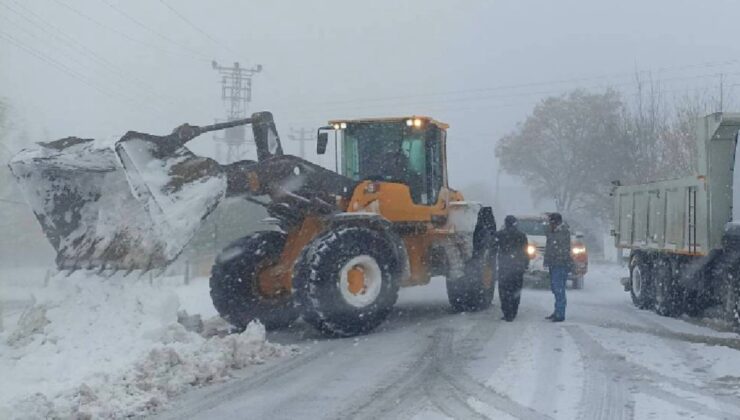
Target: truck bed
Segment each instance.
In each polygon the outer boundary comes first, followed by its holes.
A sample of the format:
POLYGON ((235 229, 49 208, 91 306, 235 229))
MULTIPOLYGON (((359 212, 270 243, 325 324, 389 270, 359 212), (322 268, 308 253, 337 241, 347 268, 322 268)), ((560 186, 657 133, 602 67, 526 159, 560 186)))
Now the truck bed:
POLYGON ((628 186, 620 186, 615 191, 615 220, 614 233, 617 247, 632 249, 650 249, 689 255, 704 255, 710 247, 708 235, 707 192, 703 177, 692 176, 678 179, 628 186))

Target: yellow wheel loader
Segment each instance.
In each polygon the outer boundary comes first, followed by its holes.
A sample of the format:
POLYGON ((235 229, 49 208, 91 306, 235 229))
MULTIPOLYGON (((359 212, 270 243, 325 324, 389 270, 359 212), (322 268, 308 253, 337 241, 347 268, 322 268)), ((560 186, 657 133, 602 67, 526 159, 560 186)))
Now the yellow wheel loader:
POLYGON ((337 173, 295 156, 284 154, 271 113, 262 111, 242 120, 202 127, 184 124, 165 137, 130 131, 113 145, 72 137, 37 145, 18 154, 9 165, 56 252, 59 269, 95 269, 101 272, 163 269, 178 256, 200 224, 224 197, 239 197, 265 206, 276 227, 246 236, 227 246, 216 258, 210 281, 212 302, 222 317, 240 329, 257 318, 270 329, 284 327, 300 317, 329 336, 349 336, 365 333, 380 325, 390 312, 401 287, 427 284, 433 276, 445 276, 450 304, 456 311, 475 311, 490 307, 494 288, 494 268, 490 241, 496 226, 491 208, 463 200, 462 194, 448 187, 446 161, 446 124, 427 117, 343 120, 333 121, 317 130, 317 152, 323 154, 331 137, 342 168, 337 173), (202 133, 251 124, 259 160, 224 164, 193 154, 185 144, 202 133))

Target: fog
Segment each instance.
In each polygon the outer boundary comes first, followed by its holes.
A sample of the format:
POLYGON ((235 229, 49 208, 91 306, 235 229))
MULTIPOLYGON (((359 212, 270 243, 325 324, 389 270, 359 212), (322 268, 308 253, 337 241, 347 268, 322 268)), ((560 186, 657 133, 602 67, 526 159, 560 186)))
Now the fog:
MULTIPOLYGON (((728 223, 727 148, 740 125, 740 113, 705 118, 700 148, 689 123, 711 111, 740 111, 739 0, 272 0, 0 0, 0 419, 96 418, 221 419, 531 418, 560 420, 603 418, 740 418, 740 249, 737 224, 728 223), (207 125, 227 118, 218 66, 235 65, 255 70, 248 111, 272 111, 284 150, 334 170, 335 149, 330 135, 327 154, 316 154, 317 129, 335 119, 345 140, 343 177, 279 152, 268 117, 255 120, 259 162, 225 163, 256 158, 256 150, 232 157, 210 132, 181 147, 197 131, 180 124, 207 125), (449 186, 462 192, 466 200, 444 189, 443 124, 423 118, 354 124, 345 118, 428 116, 451 125, 446 136, 449 186), (545 224, 528 216, 558 209, 564 215, 545 224), (128 130, 169 136, 131 135, 111 147, 128 130), (299 144, 292 134, 303 131, 311 140, 299 144)), ((739 169, 734 174, 735 223, 740 219, 739 169)))
MULTIPOLYGON (((724 74, 726 95, 730 98, 738 77, 738 2, 728 1, 627 1, 613 2, 551 1, 436 1, 310 2, 176 1, 50 0, 27 2, 4 0, 0 3, 0 92, 12 108, 16 137, 9 142, 15 150, 21 145, 18 134, 26 131, 28 140, 39 141, 69 136, 115 137, 130 129, 159 133, 168 132, 183 121, 201 125, 223 116, 218 73, 210 67, 213 59, 226 66, 238 60, 245 68, 261 64, 264 71, 255 75, 251 111, 272 110, 288 152, 298 153, 298 144, 285 138, 290 128, 314 129, 332 118, 425 114, 449 123, 449 170, 452 187, 474 186, 476 198, 498 197, 501 211, 532 212, 551 208, 546 199, 535 207, 527 190, 515 179, 503 174, 496 192, 497 165, 493 151, 496 141, 522 121, 540 99, 579 87, 600 90, 610 86, 628 92, 632 89, 635 71, 648 72, 668 90, 717 89, 719 73, 724 74)), ((203 154, 215 154, 211 136, 203 136, 194 147, 203 154)), ((331 155, 317 160, 331 167, 331 155)))

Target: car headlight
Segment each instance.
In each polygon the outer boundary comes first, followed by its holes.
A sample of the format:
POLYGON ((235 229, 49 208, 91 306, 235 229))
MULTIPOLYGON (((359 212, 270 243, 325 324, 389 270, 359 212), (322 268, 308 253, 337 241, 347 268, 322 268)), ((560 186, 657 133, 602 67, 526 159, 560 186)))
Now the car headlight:
POLYGON ((583 246, 576 246, 572 248, 572 254, 575 255, 585 254, 586 252, 586 248, 583 246))
POLYGON ((526 250, 527 253, 530 258, 534 258, 535 254, 536 256, 536 251, 537 251, 535 246, 531 244, 528 244, 526 250))

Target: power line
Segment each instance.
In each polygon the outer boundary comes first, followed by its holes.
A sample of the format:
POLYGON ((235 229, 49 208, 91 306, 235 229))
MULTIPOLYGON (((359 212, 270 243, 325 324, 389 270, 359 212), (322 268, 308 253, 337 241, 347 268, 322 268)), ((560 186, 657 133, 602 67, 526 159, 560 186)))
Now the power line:
POLYGON ((0 202, 15 204, 22 205, 26 205, 26 203, 18 201, 13 200, 5 199, 0 198, 0 202))
MULTIPOLYGON (((22 18, 32 25, 51 37, 61 44, 70 47, 83 56, 87 57, 108 68, 122 79, 134 83, 146 95, 153 99, 157 100, 162 96, 157 96, 151 93, 153 89, 142 82, 119 70, 117 66, 99 55, 79 42, 51 23, 47 21, 31 10, 27 9, 16 1, 12 0, 17 6, 22 8, 42 24, 38 24, 22 13, 0 2, 0 6, 4 7, 22 18), (47 29, 48 27, 56 31, 61 36, 58 36, 47 29)), ((26 29, 21 27, 26 33, 43 42, 45 41, 26 29)), ((122 88, 128 91, 128 86, 117 83, 122 88)), ((153 108, 161 112, 161 109, 154 107, 153 108)), ((10 21, 19 27, 18 23, 10 21)))
MULTIPOLYGON (((84 13, 72 6, 60 0, 53 0, 58 4, 71 12, 88 21, 95 24, 99 27, 114 33, 130 41, 157 51, 161 53, 178 55, 179 56, 184 57, 187 55, 180 53, 159 47, 159 46, 135 38, 124 32, 112 27, 105 25, 98 20, 84 13)), ((189 53, 186 57, 193 58, 189 53)))
POLYGON ((316 139, 311 136, 312 130, 301 127, 298 131, 291 126, 288 137, 290 140, 299 142, 299 156, 305 159, 306 155, 305 147, 306 143, 314 141, 316 139))
MULTIPOLYGON (((321 103, 297 107, 293 109, 296 111, 309 113, 316 112, 325 112, 329 110, 335 109, 343 111, 358 111, 370 109, 378 109, 392 107, 427 107, 436 104, 442 105, 443 109, 447 109, 446 105, 450 104, 474 102, 485 102, 493 100, 513 99, 516 98, 536 96, 547 96, 558 95, 564 93, 564 89, 551 90, 545 90, 522 92, 516 92, 504 94, 491 94, 452 98, 431 98, 427 100, 389 101, 386 103, 379 103, 363 104, 359 103, 354 106, 321 106, 320 110, 316 109, 321 103)), ((706 74, 687 76, 679 76, 660 79, 655 79, 654 82, 660 83, 701 79, 712 79, 718 76, 714 74, 706 74)), ((634 81, 609 84, 600 84, 596 86, 587 86, 584 88, 615 88, 621 86, 628 86, 634 84, 634 81)), ((731 73, 723 73, 726 75, 740 75, 740 71, 731 73)), ((413 99, 412 95, 409 99, 413 99)))
POLYGON ((156 30, 151 28, 113 4, 106 0, 100 0, 105 4, 112 9, 134 23, 138 26, 146 30, 171 43, 191 52, 195 56, 202 60, 208 60, 203 54, 187 45, 169 37, 156 30))
MULTIPOLYGON (((612 79, 623 79, 628 77, 632 78, 636 75, 643 75, 668 71, 672 72, 696 68, 707 68, 731 65, 740 64, 740 59, 734 59, 717 62, 708 62, 669 67, 669 66, 662 67, 652 70, 643 70, 630 73, 626 72, 614 73, 610 75, 588 76, 573 78, 554 80, 539 81, 514 84, 445 91, 370 98, 360 98, 344 100, 328 101, 320 103, 312 103, 311 106, 320 105, 328 105, 355 104, 359 102, 387 102, 412 98, 425 98, 439 96, 459 95, 459 94, 506 90, 514 90, 524 88, 543 86, 567 84, 589 81, 612 79)), ((716 76, 716 72, 712 75, 716 76)))
MULTIPOLYGON (((465 112, 496 109, 505 109, 532 105, 532 100, 523 101, 500 103, 492 103, 480 105, 456 106, 452 108, 443 103, 422 103, 412 112, 400 112, 400 114, 408 114, 443 111, 445 113, 452 113, 465 112)), ((704 87, 688 89, 683 88, 666 90, 659 91, 664 94, 673 93, 702 92, 708 92, 711 88, 706 86, 704 87)), ((304 115, 306 114, 317 115, 328 113, 325 109, 318 110, 314 109, 308 112, 303 112, 298 109, 288 109, 289 112, 296 112, 300 111, 304 115)), ((301 119, 292 119, 291 124, 303 124, 308 125, 317 123, 315 120, 301 119)), ((628 89, 630 90, 620 92, 625 94, 636 93, 638 89, 628 89)), ((337 118, 351 118, 352 114, 357 115, 355 112, 350 115, 343 115, 337 118)), ((379 105, 374 105, 366 109, 378 109, 379 105)))
MULTIPOLYGON (((98 86, 91 80, 60 62, 46 55, 42 52, 32 47, 25 44, 11 35, 0 31, 0 36, 6 39, 20 49, 52 66, 74 78, 85 85, 92 88, 105 95, 122 99, 119 96, 98 86)), ((131 101, 127 98, 123 98, 127 102, 131 101)))
POLYGON ((231 49, 228 45, 224 44, 206 32, 196 25, 189 19, 169 4, 163 0, 159 0, 160 2, 180 19, 196 31, 207 38, 214 43, 231 52, 236 53, 233 49, 231 49))

